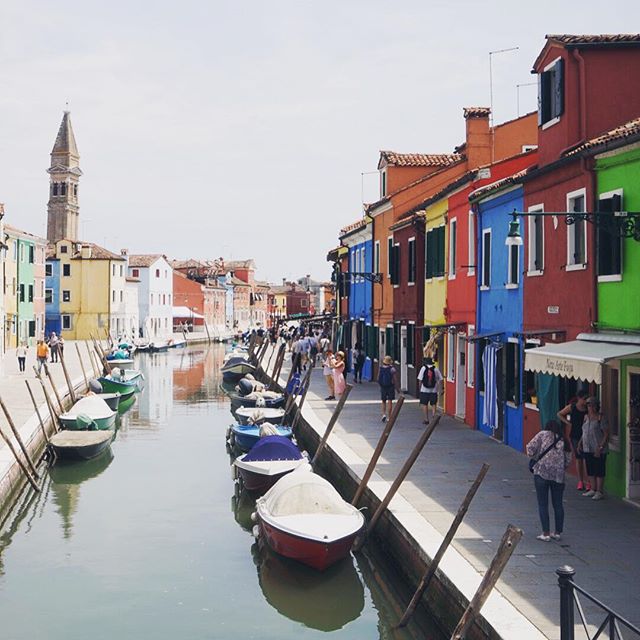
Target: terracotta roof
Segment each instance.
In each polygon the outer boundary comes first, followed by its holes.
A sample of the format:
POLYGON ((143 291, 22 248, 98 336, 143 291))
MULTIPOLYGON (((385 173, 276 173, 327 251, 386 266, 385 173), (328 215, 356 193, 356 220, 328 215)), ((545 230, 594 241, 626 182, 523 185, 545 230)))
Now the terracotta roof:
POLYGON ((242 280, 234 276, 230 276, 229 282, 235 286, 245 286, 250 287, 250 285, 242 280))
POLYGON ((74 244, 75 252, 72 257, 72 259, 82 259, 82 249, 88 247, 91 249, 90 259, 95 260, 126 260, 122 255, 114 253, 94 243, 88 242, 78 242, 74 244))
POLYGON ((491 112, 490 107, 467 107, 463 109, 463 115, 465 119, 472 118, 488 118, 491 112))
POLYGON ((4 223, 4 228, 5 232, 12 233, 15 235, 19 235, 31 239, 35 242, 46 243, 47 241, 46 239, 26 231, 17 228, 9 224, 4 223))
POLYGON ((133 254, 129 256, 129 267, 139 268, 140 267, 148 267, 152 264, 157 260, 164 257, 162 254, 133 254))
POLYGON ((546 34, 546 39, 565 45, 573 46, 588 45, 628 44, 640 44, 640 34, 606 34, 584 35, 556 34, 546 34))
POLYGON ((224 263, 225 269, 228 271, 232 271, 236 269, 251 269, 255 270, 255 263, 253 259, 247 259, 245 260, 225 260, 224 263))
MULTIPOLYGON (((632 141, 640 137, 640 116, 589 140, 564 154, 567 156, 572 156, 590 150, 611 145, 611 143, 624 143, 632 141)), ((614 145, 619 147, 619 144, 614 145)))
POLYGON ((469 194, 469 201, 476 201, 489 194, 515 184, 520 183, 518 182, 537 167, 531 166, 495 182, 475 190, 469 194))
POLYGON ((257 287, 264 288, 268 288, 271 286, 270 283, 269 283, 265 281, 260 281, 256 280, 255 279, 254 284, 257 287))
POLYGON ((367 218, 362 218, 357 221, 348 225, 347 225, 340 230, 339 237, 353 232, 365 227, 368 223, 367 218))
POLYGON ((204 262, 198 260, 192 259, 188 259, 186 260, 174 260, 170 261, 171 266, 175 269, 190 268, 206 268, 208 265, 204 262))
POLYGON ((270 288, 270 293, 275 294, 283 294, 287 293, 290 289, 290 287, 286 286, 279 285, 275 285, 270 288))
POLYGON ((431 166, 440 167, 445 167, 457 162, 462 158, 457 154, 429 154, 407 153, 401 153, 385 150, 380 150, 380 159, 379 166, 383 159, 390 165, 408 167, 427 167, 431 166))

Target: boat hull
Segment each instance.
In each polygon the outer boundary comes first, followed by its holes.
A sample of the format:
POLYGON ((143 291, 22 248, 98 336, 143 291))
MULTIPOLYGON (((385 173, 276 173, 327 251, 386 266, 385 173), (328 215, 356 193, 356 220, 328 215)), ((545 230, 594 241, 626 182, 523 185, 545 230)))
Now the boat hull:
MULTIPOLYGON (((113 415, 101 418, 91 418, 99 431, 103 431, 114 428, 115 422, 115 418, 117 414, 114 410, 113 415)), ((66 418, 61 415, 59 419, 63 429, 71 431, 82 431, 87 429, 83 426, 79 425, 76 418, 66 418)))
MULTIPOLYGON (((250 398, 234 394, 230 396, 230 398, 233 405, 252 408, 261 408, 263 407, 258 407, 256 398, 250 398)), ((281 396, 276 398, 265 398, 264 403, 264 408, 282 408, 285 403, 285 396, 281 396)))
POLYGON ((102 386, 104 392, 110 392, 108 393, 119 392, 122 399, 132 395, 137 390, 138 386, 136 381, 131 381, 119 382, 102 376, 99 380, 102 386))
POLYGON ((72 434, 61 432, 53 436, 50 441, 49 445, 54 452, 57 458, 64 460, 73 460, 78 461, 91 459, 96 457, 109 447, 113 436, 113 432, 76 432, 72 434))
POLYGON ((277 553, 283 556, 300 562, 317 570, 322 571, 349 555, 354 541, 360 530, 340 539, 328 543, 312 540, 286 532, 260 518, 259 522, 260 532, 265 542, 277 553))
POLYGON ((96 394, 103 399, 110 409, 117 411, 120 403, 121 394, 117 393, 108 393, 104 394, 96 394))

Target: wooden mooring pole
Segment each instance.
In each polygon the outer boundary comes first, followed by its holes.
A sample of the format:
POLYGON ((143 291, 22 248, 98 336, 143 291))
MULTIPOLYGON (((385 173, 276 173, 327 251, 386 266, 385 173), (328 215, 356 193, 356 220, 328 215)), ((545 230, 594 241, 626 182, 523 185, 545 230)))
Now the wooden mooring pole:
POLYGON ((297 410, 293 418, 292 425, 291 424, 292 430, 296 428, 299 419, 301 415, 302 409, 310 386, 312 369, 310 365, 309 366, 302 384, 302 391, 299 405, 297 406, 297 410))
POLYGON ((365 489, 378 461, 403 405, 405 397, 401 395, 394 406, 390 417, 386 424, 362 479, 351 502, 352 506, 356 506, 365 489))
POLYGON ((22 470, 32 487, 36 491, 40 491, 38 484, 22 461, 10 438, 9 439, 0 427, 0 435, 11 451, 16 461, 22 470))
POLYGON ((276 359, 271 377, 271 383, 270 388, 276 388, 278 384, 279 377, 286 354, 286 342, 280 346, 280 350, 276 359))
POLYGON ((469 506, 486 475, 491 465, 484 463, 471 487, 469 489, 449 529, 429 566, 423 576, 413 596, 398 625, 399 628, 405 626, 414 612, 422 596, 428 587, 431 580, 435 573, 444 554, 448 548, 462 521, 468 510, 469 506))
POLYGON ((93 371, 93 375, 99 377, 100 375, 100 369, 96 367, 94 359, 93 360, 91 349, 87 340, 84 341, 84 342, 88 355, 91 367, 93 371))
POLYGON ((463 640, 466 633, 474 621, 491 592, 522 536, 524 532, 513 525, 509 524, 501 541, 497 551, 476 592, 451 636, 451 640, 463 640))
POLYGON ((51 373, 48 367, 47 363, 44 363, 45 372, 48 378, 55 395, 61 413, 64 412, 64 407, 51 373))
POLYGON ((88 391, 89 384, 84 364, 82 360, 81 353, 78 344, 76 340, 75 345, 75 346, 78 358, 81 368, 85 385, 85 386, 88 391))
POLYGON ((67 385, 70 397, 73 404, 75 404, 76 400, 75 392, 69 374, 62 351, 60 351, 60 360, 67 385))
POLYGON ((32 390, 29 384, 28 380, 24 380, 26 385, 34 407, 36 414, 38 418, 41 429, 46 442, 49 443, 49 438, 46 431, 43 419, 40 413, 38 405, 32 390))
POLYGON ((42 390, 46 400, 52 422, 54 426, 54 431, 58 432, 57 422, 57 418, 53 404, 53 403, 47 391, 46 386, 41 374, 37 369, 35 365, 33 368, 37 378, 41 384, 42 390))
POLYGON ((328 438, 336 423, 348 398, 353 386, 347 383, 345 387, 345 390, 339 399, 321 440, 311 461, 311 465, 315 468, 320 454, 326 445, 328 438))
POLYGON ((357 538, 354 544, 354 550, 358 550, 364 543, 367 537, 375 528, 380 518, 386 509, 402 483, 408 474, 419 455, 433 433, 443 414, 437 414, 434 417, 421 435, 415 446, 389 490, 376 511, 367 527, 366 531, 362 537, 357 538))
POLYGON ((29 453, 19 432, 17 429, 8 409, 2 398, 0 396, 0 405, 12 432, 30 468, 33 475, 36 479, 39 479, 39 475, 37 470, 30 457, 29 453))

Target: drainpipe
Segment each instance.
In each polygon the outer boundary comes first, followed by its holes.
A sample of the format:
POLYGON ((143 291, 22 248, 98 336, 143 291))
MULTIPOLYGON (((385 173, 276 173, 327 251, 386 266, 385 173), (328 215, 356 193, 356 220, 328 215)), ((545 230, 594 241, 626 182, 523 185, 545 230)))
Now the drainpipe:
MULTIPOLYGON (((591 328, 593 329, 598 321, 598 285, 597 262, 597 226, 593 224, 592 235, 592 252, 593 256, 592 277, 593 286, 592 287, 592 295, 591 328)), ((594 166, 595 163, 592 157, 583 157, 581 160, 582 171, 587 175, 589 183, 587 190, 591 195, 593 205, 591 210, 595 210, 597 201, 597 185, 596 174, 594 166)), ((590 209, 585 201, 586 210, 590 209)))

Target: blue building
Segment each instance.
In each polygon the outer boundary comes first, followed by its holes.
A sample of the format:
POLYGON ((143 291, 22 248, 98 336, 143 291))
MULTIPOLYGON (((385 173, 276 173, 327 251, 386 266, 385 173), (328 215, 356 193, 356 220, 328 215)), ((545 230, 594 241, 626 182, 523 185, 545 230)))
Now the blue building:
POLYGON ((60 307, 60 261, 56 258, 50 258, 48 257, 45 264, 45 335, 48 336, 52 331, 61 336, 62 329, 60 307))
POLYGON ((477 384, 476 389, 476 420, 478 429, 518 450, 523 450, 523 395, 522 391, 523 367, 522 347, 523 305, 523 247, 521 243, 506 244, 510 215, 514 210, 523 211, 523 188, 510 177, 475 192, 472 197, 477 218, 477 288, 476 335, 473 340, 476 345, 477 384))
POLYGON ((366 273, 371 274, 373 270, 373 248, 371 219, 365 218, 341 230, 340 243, 349 249, 348 268, 350 274, 348 292, 348 319, 343 323, 342 336, 342 347, 348 351, 349 368, 353 371, 352 350, 358 343, 365 350, 366 358, 362 374, 363 379, 371 380, 373 360, 375 356, 375 332, 372 320, 372 281, 358 274, 366 273))

